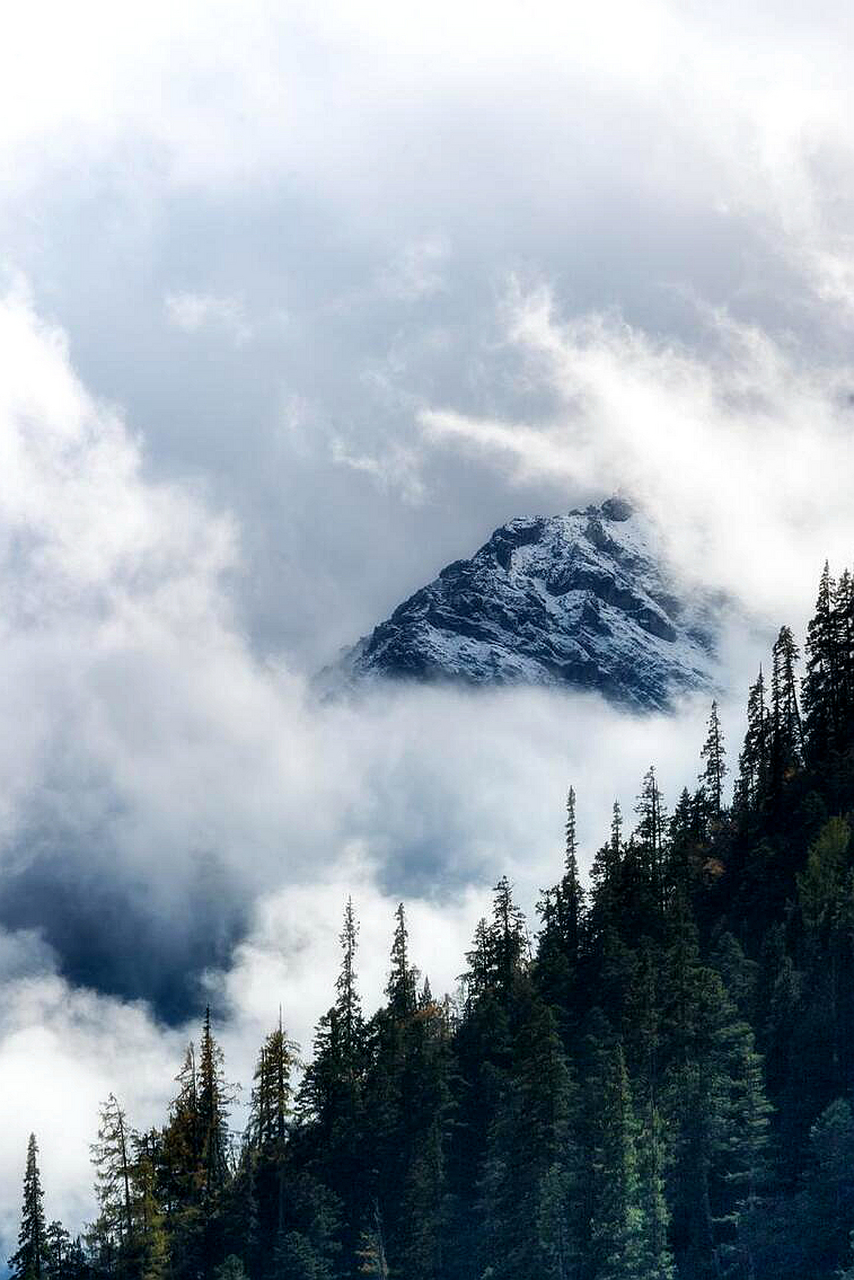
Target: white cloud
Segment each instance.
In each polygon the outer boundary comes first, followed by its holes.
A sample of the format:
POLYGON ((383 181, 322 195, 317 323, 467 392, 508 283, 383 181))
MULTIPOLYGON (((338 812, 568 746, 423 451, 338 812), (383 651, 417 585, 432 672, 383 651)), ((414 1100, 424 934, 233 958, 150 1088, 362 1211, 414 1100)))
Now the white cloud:
POLYGON ((167 318, 170 324, 186 333, 195 333, 204 328, 210 327, 221 330, 239 347, 251 339, 253 330, 245 315, 244 307, 239 300, 205 293, 178 292, 167 295, 164 305, 167 318))
POLYGON ((407 302, 416 302, 447 289, 447 271, 451 248, 443 237, 434 236, 408 244, 396 257, 384 273, 381 282, 382 292, 392 299, 407 302))
POLYGON ((550 388, 560 404, 549 416, 528 422, 487 420, 450 409, 424 409, 419 418, 426 441, 475 451, 485 464, 506 471, 518 484, 545 476, 592 493, 606 486, 633 494, 658 519, 668 552, 687 583, 703 582, 728 591, 759 618, 801 621, 812 602, 803 592, 813 586, 826 556, 841 569, 852 551, 848 465, 854 431, 851 397, 854 371, 846 365, 818 365, 792 341, 785 343, 720 311, 705 314, 705 342, 701 350, 650 336, 613 316, 591 315, 567 320, 558 316, 549 289, 524 294, 514 290, 507 308, 507 343, 522 353, 530 380, 550 388))
MULTIPOLYGON (((849 233, 852 171, 850 41, 845 4, 827 4, 807 27, 797 9, 766 5, 717 7, 714 23, 703 9, 660 0, 643 8, 618 0, 591 7, 541 3, 525 14, 516 3, 435 4, 415 21, 388 3, 347 9, 333 0, 322 4, 257 0, 238 9, 226 0, 170 6, 161 0, 134 11, 86 0, 70 11, 55 0, 42 0, 13 14, 0 55, 0 166, 15 189, 67 167, 127 162, 141 188, 163 181, 220 189, 282 178, 376 216, 398 200, 402 177, 411 185, 413 213, 437 195, 491 202, 501 199, 500 181, 527 191, 535 210, 547 182, 569 200, 574 181, 595 180, 603 163, 632 172, 635 189, 657 190, 662 204, 725 209, 755 219, 819 297, 850 311, 852 246, 849 233), (513 159, 506 177, 495 159, 502 151, 513 159)), ((440 286, 443 228, 436 234, 413 236, 395 275, 399 287, 418 296, 440 286)))
POLYGON ((0 1239, 7 1248, 17 1231, 20 1192, 28 1133, 37 1132, 47 1213, 78 1229, 95 1215, 89 1148, 97 1137, 98 1107, 112 1090, 118 1092, 138 1126, 159 1123, 173 1089, 173 1077, 180 1063, 184 1034, 159 1028, 142 1005, 123 1004, 92 992, 72 988, 57 975, 49 953, 44 951, 35 959, 28 938, 0 931, 0 952, 9 957, 18 952, 18 975, 5 975, 0 1022, 0 1121, 5 1135, 0 1160, 0 1239))
POLYGON ((330 443, 331 458, 335 464, 370 477, 383 489, 392 489, 400 493, 406 501, 415 504, 421 502, 425 495, 425 488, 419 470, 420 455, 417 449, 394 443, 380 456, 352 453, 344 440, 334 436, 330 443))

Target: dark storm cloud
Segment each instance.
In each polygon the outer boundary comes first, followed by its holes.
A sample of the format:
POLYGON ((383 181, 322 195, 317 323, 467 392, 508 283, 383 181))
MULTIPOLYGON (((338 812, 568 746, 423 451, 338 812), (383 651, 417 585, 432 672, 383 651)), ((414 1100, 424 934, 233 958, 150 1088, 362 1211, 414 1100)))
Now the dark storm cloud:
POLYGON ((5 873, 0 901, 0 925, 12 930, 31 930, 55 952, 59 974, 69 982, 127 1000, 148 1000, 157 1017, 171 1024, 180 1024, 196 1014, 209 997, 200 979, 205 970, 225 967, 236 943, 245 933, 250 911, 247 894, 234 869, 225 869, 214 857, 187 857, 192 874, 189 886, 174 891, 168 904, 151 892, 142 867, 131 881, 105 857, 95 857, 90 846, 83 850, 64 838, 61 828, 48 831, 40 842, 25 830, 21 869, 5 873))

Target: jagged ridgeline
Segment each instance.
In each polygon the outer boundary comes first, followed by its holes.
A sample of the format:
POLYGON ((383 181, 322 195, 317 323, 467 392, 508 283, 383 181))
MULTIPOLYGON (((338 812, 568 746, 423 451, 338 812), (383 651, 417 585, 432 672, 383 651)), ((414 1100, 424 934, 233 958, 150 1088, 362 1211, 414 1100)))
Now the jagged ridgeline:
POLYGON ((341 938, 342 960, 333 1005, 318 1023, 310 1065, 299 1074, 296 1049, 279 1022, 260 1048, 247 1129, 239 1138, 229 1131, 230 1088, 208 1016, 179 1073, 175 1099, 161 1128, 136 1133, 115 1097, 106 1101, 94 1154, 100 1215, 83 1237, 73 1242, 58 1222, 46 1225, 34 1138, 27 1157, 19 1248, 10 1263, 16 1280, 143 1279, 353 1280, 366 1276, 427 1280, 853 1280, 850 1233, 854 1227, 854 860, 850 821, 854 792, 854 611, 850 576, 834 583, 825 571, 802 665, 791 632, 785 627, 750 693, 747 729, 729 805, 727 756, 716 707, 712 707, 695 790, 684 791, 668 814, 652 768, 645 777, 632 823, 617 808, 586 887, 579 878, 574 795, 569 792, 562 873, 542 895, 533 943, 506 878, 496 884, 492 916, 478 923, 457 996, 436 1000, 412 964, 403 907, 396 914, 385 1005, 370 1018, 362 1012, 357 983, 357 920, 348 901, 341 938))
POLYGON ((661 536, 649 519, 623 498, 616 498, 563 515, 515 519, 497 529, 473 557, 448 564, 434 581, 400 604, 391 615, 318 677, 318 687, 329 695, 390 680, 461 684, 469 686, 530 685, 598 690, 611 701, 638 710, 668 709, 683 693, 714 689, 717 676, 714 653, 726 602, 720 595, 705 596, 695 589, 688 599, 662 557, 661 536))

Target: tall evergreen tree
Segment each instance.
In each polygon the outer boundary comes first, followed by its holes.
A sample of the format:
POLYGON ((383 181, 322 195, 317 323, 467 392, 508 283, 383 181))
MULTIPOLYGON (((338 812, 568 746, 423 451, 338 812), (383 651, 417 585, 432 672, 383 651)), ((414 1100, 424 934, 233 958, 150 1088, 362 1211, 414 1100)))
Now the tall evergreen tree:
POLYGON ((493 890, 493 915, 490 940, 494 978, 499 990, 508 995, 514 979, 527 958, 528 944, 524 916, 513 900, 513 887, 506 876, 502 876, 493 890))
POLYGON ((650 766, 644 777, 641 792, 636 805, 636 811, 639 820, 636 835, 643 862, 643 870, 648 877, 657 907, 663 911, 665 904, 665 883, 664 876, 665 854, 665 837, 667 826, 666 814, 654 767, 650 766))
POLYGON ((354 1083, 357 1078, 362 1046, 363 1024, 362 1009, 357 987, 355 965, 359 928, 351 897, 348 897, 345 909, 343 926, 340 940, 342 951, 341 967, 336 984, 337 997, 336 1008, 340 1027, 342 1052, 345 1069, 354 1083))
POLYGON ((417 995, 418 971, 409 964, 408 936, 404 906, 401 901, 395 913, 396 924, 391 955, 391 968, 386 990, 386 994, 391 1012, 398 1020, 410 1017, 416 1007, 417 995))
POLYGON ((48 1270, 49 1258, 42 1189, 38 1161, 38 1148, 35 1135, 31 1133, 28 1143, 23 1188, 23 1199, 17 1249, 8 1262, 12 1280, 41 1280, 48 1270))
POLYGON ((650 1225, 639 1178, 637 1145, 639 1132, 622 1046, 618 1043, 600 1046, 596 1052, 593 1072, 588 1082, 588 1113, 592 1118, 590 1169, 592 1197, 588 1252, 582 1275, 593 1280, 637 1280, 659 1274, 662 1280, 669 1280, 672 1270, 665 1251, 658 1261, 665 1269, 657 1273, 649 1269, 646 1248, 650 1225))
POLYGON ((806 645, 806 672, 803 689, 805 724, 812 759, 820 759, 837 745, 840 726, 840 652, 839 617, 834 605, 835 586, 826 560, 821 576, 814 614, 808 626, 806 645))
POLYGON ((210 1010, 206 1007, 200 1044, 198 1083, 198 1109, 201 1143, 200 1153, 203 1195, 207 1202, 215 1199, 224 1188, 228 1173, 229 1148, 228 1129, 228 1109, 231 1095, 225 1079, 223 1052, 213 1035, 210 1010))
POLYGON ((58 1220, 53 1220, 46 1227, 47 1266, 46 1271, 47 1280, 72 1280, 77 1266, 73 1241, 68 1231, 58 1220))
POLYGON ((737 806, 744 815, 754 815, 760 812, 766 800, 770 773, 770 748, 771 736, 764 675, 761 666, 757 678, 749 690, 747 708, 747 727, 743 747, 739 757, 739 777, 736 789, 737 806))
POLYGON ((358 989, 355 961, 359 928, 352 901, 348 896, 340 938, 341 964, 336 984, 336 1002, 321 1020, 315 1033, 313 1061, 308 1065, 299 1092, 298 1105, 301 1118, 312 1125, 317 1136, 317 1169, 325 1183, 335 1195, 341 1207, 341 1239, 343 1272, 345 1276, 356 1275, 358 1245, 367 1222, 370 1186, 367 1174, 369 1157, 363 1132, 366 1074, 366 1030, 358 989))
POLYGON ((712 817, 716 822, 720 820, 723 804, 723 791, 727 768, 725 760, 726 754, 718 711, 717 701, 712 701, 707 737, 701 752, 701 757, 706 763, 699 777, 712 817))
POLYGON ((250 1110, 250 1131, 251 1140, 256 1149, 264 1151, 281 1147, 285 1142, 291 1111, 292 1089, 292 1075, 299 1062, 299 1047, 289 1039, 284 1029, 280 1010, 279 1022, 275 1029, 268 1034, 263 1044, 256 1064, 250 1110))
POLYGON ((565 828, 565 844, 564 873, 560 886, 558 901, 559 925, 565 952, 569 961, 574 964, 577 960, 581 938, 581 931, 584 908, 584 892, 580 880, 578 861, 578 848, 576 818, 576 798, 574 788, 570 787, 567 799, 567 812, 565 828))
POLYGON ((191 1041, 187 1048, 182 1066, 176 1078, 180 1090, 171 1104, 169 1118, 163 1134, 162 1175, 166 1219, 177 1219, 197 1197, 202 1146, 202 1137, 195 1046, 191 1041))
POLYGON ((772 786, 777 789, 792 776, 801 764, 803 755, 803 733, 795 671, 799 656, 799 651, 789 627, 782 626, 772 652, 771 717, 770 769, 772 786))
POLYGON ((133 1159, 132 1135, 124 1110, 111 1092, 101 1109, 98 1139, 91 1149, 92 1160, 96 1170, 98 1198, 106 1228, 114 1232, 118 1242, 131 1240, 134 1228, 131 1187, 133 1159))

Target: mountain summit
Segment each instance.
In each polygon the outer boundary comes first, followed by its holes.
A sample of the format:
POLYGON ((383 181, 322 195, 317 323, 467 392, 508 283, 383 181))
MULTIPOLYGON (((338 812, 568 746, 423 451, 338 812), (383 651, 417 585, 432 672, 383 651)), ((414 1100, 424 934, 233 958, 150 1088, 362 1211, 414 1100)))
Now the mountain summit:
POLYGON ((623 498, 612 498, 604 503, 558 516, 514 519, 495 531, 487 543, 470 558, 448 564, 433 582, 416 592, 324 674, 353 684, 382 677, 427 681, 457 681, 472 685, 515 683, 596 689, 614 701, 645 710, 666 709, 677 694, 712 687, 714 629, 711 605, 681 600, 657 553, 655 531, 650 521, 623 498))

